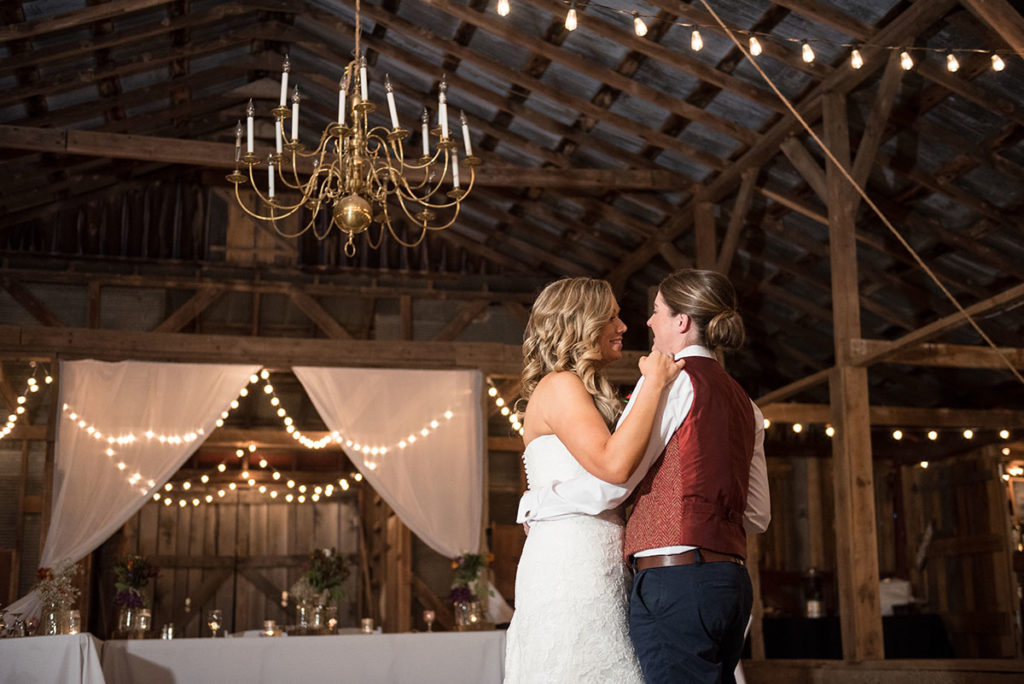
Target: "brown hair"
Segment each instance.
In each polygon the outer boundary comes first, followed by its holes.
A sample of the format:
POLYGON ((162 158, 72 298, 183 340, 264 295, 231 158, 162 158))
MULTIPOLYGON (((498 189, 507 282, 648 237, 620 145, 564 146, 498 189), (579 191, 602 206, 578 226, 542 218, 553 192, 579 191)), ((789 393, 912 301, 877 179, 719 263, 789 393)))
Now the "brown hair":
POLYGON ((714 271, 693 269, 681 269, 667 276, 659 285, 661 295, 673 315, 686 314, 695 325, 705 345, 713 350, 734 350, 742 346, 745 336, 743 321, 737 310, 737 296, 734 288, 726 277, 714 271))
POLYGON ((534 303, 524 334, 523 352, 524 364, 521 383, 523 400, 528 400, 541 378, 551 372, 568 371, 576 374, 593 397, 598 410, 609 425, 613 424, 621 410, 621 405, 610 382, 597 371, 604 362, 598 341, 601 330, 617 313, 617 304, 609 282, 586 277, 559 279, 545 287, 534 303))

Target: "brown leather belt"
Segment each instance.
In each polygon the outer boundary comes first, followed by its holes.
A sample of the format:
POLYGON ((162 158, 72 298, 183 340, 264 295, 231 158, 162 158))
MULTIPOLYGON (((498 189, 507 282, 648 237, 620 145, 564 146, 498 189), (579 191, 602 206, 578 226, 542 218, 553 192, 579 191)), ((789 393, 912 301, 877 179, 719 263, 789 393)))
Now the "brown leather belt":
POLYGON ((689 565, 698 563, 698 550, 701 561, 705 563, 728 562, 744 565, 743 559, 735 556, 720 553, 704 549, 697 549, 678 554, 646 556, 635 557, 636 572, 652 568, 689 565))

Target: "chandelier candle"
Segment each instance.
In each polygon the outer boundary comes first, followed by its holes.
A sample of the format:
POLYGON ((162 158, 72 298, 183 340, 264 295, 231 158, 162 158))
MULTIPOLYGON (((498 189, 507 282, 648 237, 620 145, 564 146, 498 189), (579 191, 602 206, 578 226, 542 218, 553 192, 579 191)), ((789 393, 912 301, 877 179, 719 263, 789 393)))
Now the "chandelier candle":
POLYGON ((291 136, 293 141, 297 141, 298 137, 299 123, 299 105, 300 97, 298 87, 295 85, 292 96, 292 119, 291 136))
POLYGON ((392 129, 395 130, 399 128, 398 116, 397 115, 395 100, 392 83, 388 74, 385 74, 385 86, 390 116, 392 124, 392 129))
POLYGON ((287 95, 290 66, 288 55, 286 54, 283 61, 280 94, 280 99, 279 106, 284 107, 286 106, 286 101, 287 95))
POLYGON ((424 107, 421 119, 422 140, 423 154, 423 160, 429 160, 430 157, 429 152, 429 115, 428 110, 424 107))
POLYGON ((367 68, 365 57, 361 57, 359 70, 360 76, 360 93, 361 97, 364 102, 368 101, 368 91, 367 68))
POLYGON ((460 121, 462 130, 465 152, 467 157, 471 157, 473 155, 467 118, 463 109, 460 113, 460 121))
POLYGON ((439 106, 439 110, 438 114, 442 140, 447 140, 449 137, 449 128, 447 112, 447 94, 446 96, 447 86, 445 78, 443 75, 439 88, 438 102, 439 106))
POLYGON ((241 149, 242 127, 240 120, 237 123, 235 132, 236 132, 235 150, 234 159, 236 166, 241 160, 241 149))
POLYGON ((346 122, 346 94, 347 88, 345 76, 343 76, 339 81, 339 94, 338 115, 337 120, 340 126, 344 127, 346 122))
POLYGON ((252 155, 254 151, 254 117, 255 111, 252 99, 250 99, 246 108, 247 124, 247 154, 252 155))

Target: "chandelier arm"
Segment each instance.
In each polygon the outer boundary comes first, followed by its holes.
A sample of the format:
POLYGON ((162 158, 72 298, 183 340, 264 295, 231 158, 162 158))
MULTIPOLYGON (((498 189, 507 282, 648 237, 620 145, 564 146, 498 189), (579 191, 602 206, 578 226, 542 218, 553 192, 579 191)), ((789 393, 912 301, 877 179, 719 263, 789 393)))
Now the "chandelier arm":
POLYGON ((272 217, 269 221, 276 232, 283 237, 294 238, 301 236, 309 230, 313 223, 313 219, 310 220, 305 227, 295 233, 286 233, 279 228, 277 223, 278 219, 287 217, 287 214, 280 217, 272 217))
MULTIPOLYGON (((240 207, 249 215, 260 220, 268 221, 277 218, 285 218, 291 215, 301 207, 302 203, 295 205, 287 205, 280 208, 287 209, 287 213, 276 217, 272 214, 267 216, 256 213, 248 208, 240 196, 239 183, 235 183, 235 189, 236 199, 240 207)), ((259 198, 273 210, 274 206, 270 199, 262 195, 252 178, 251 165, 250 167, 250 176, 251 186, 259 198)))
POLYGON ((419 238, 412 242, 405 242, 396 232, 389 217, 386 225, 393 238, 402 246, 409 248, 418 246, 425 238, 427 232, 425 222, 416 219, 409 211, 400 195, 399 198, 399 203, 403 211, 406 215, 413 223, 422 228, 419 238))

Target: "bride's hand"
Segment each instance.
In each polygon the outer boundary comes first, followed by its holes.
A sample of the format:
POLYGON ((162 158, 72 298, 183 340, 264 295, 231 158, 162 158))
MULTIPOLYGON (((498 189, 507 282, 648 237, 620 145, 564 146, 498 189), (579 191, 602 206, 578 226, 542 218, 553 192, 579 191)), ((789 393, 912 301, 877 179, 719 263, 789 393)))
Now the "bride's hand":
POLYGON ((663 386, 669 384, 678 376, 685 364, 685 358, 675 361, 669 356, 657 350, 653 350, 649 355, 641 357, 639 361, 639 368, 646 381, 656 383, 663 386))

